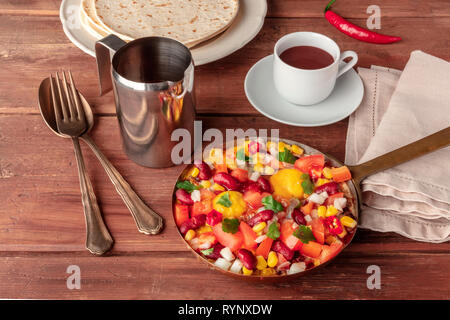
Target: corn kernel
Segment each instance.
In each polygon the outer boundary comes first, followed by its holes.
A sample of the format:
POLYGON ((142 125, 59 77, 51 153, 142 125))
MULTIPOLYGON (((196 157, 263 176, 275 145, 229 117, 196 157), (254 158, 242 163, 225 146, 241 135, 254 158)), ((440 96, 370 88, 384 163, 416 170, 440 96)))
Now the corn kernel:
POLYGON ((237 165, 235 161, 227 158, 226 161, 227 167, 232 170, 236 169, 237 167, 237 165))
POLYGON ((345 226, 350 228, 354 228, 357 224, 357 222, 352 218, 348 216, 343 216, 340 220, 341 224, 345 226))
POLYGON ((260 256, 260 255, 255 258, 257 258, 257 262, 256 267, 258 270, 263 270, 267 267, 267 263, 263 256, 260 256))
POLYGON ((195 167, 191 169, 191 176, 195 178, 196 177, 197 177, 199 173, 199 169, 196 167, 195 167))
POLYGON ((278 262, 278 257, 275 251, 270 251, 268 255, 267 263, 270 268, 272 268, 276 266, 278 262))
POLYGON ((331 244, 335 242, 337 240, 336 237, 335 237, 331 235, 330 235, 326 237, 325 242, 330 245, 331 244))
POLYGON ((262 222, 257 224, 253 227, 253 231, 256 233, 260 232, 260 231, 264 230, 264 229, 266 226, 267 225, 266 222, 262 222))
POLYGON ((271 141, 268 141, 266 145, 267 149, 267 150, 271 150, 271 148, 275 148, 275 143, 271 141))
POLYGON ((327 167, 326 166, 323 170, 323 174, 325 178, 330 179, 332 179, 331 169, 327 167))
POLYGON ((338 212, 338 211, 333 205, 329 205, 326 211, 326 217, 335 216, 338 212))
POLYGON ((245 267, 242 267, 243 274, 246 275, 252 275, 253 271, 254 270, 250 270, 248 269, 244 266, 245 267))
POLYGON ((331 181, 330 180, 321 178, 319 178, 316 183, 316 185, 317 187, 327 183, 331 181))
POLYGON ((319 266, 320 264, 320 260, 318 259, 314 259, 314 261, 313 262, 315 267, 319 266))
POLYGON ((317 212, 318 216, 323 218, 326 217, 327 208, 324 206, 319 206, 317 210, 317 212))
POLYGON ((258 163, 254 165, 254 171, 262 173, 264 172, 264 166, 260 163, 258 163))
POLYGON ((185 238, 186 241, 190 241, 195 237, 196 233, 194 230, 191 229, 186 233, 185 238))
POLYGON ((273 275, 277 272, 272 268, 265 268, 265 269, 261 271, 261 275, 264 276, 268 276, 273 275))
POLYGON ((286 144, 282 142, 279 142, 278 144, 279 152, 283 152, 286 146, 286 144))
POLYGON ((275 171, 272 167, 268 166, 267 165, 264 169, 264 174, 267 175, 272 175, 276 172, 275 171))
POLYGON ((344 238, 347 234, 347 232, 345 228, 343 228, 343 231, 338 235, 340 238, 344 238))
POLYGON ((208 189, 211 185, 211 182, 208 180, 202 180, 200 183, 201 186, 206 189, 207 187, 208 189))
POLYGON ((208 232, 212 232, 212 228, 208 225, 205 225, 197 229, 197 234, 207 233, 208 232))
POLYGON ((294 153, 298 155, 302 155, 304 152, 304 150, 298 146, 296 145, 292 145, 291 150, 294 153))
POLYGON ((212 185, 213 190, 218 191, 225 191, 225 188, 220 185, 216 183, 214 183, 213 187, 212 185))

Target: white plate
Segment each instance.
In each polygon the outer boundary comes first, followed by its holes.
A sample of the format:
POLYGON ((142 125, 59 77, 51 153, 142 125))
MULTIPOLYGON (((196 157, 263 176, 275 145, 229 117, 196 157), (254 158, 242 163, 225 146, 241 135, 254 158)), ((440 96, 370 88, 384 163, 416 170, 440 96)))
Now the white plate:
POLYGON ((248 72, 245 81, 245 92, 248 99, 255 109, 271 119, 286 124, 297 126, 309 127, 326 125, 337 122, 345 118, 355 111, 362 101, 364 90, 362 80, 354 69, 351 69, 337 80, 334 90, 327 99, 317 104, 309 106, 301 106, 292 104, 281 97, 277 91, 273 83, 273 72, 272 67, 273 55, 270 55, 257 62, 248 72))
MULTIPOLYGON (((230 27, 224 32, 212 39, 198 45, 191 49, 195 65, 201 65, 218 60, 227 56, 244 46, 256 36, 262 27, 267 10, 267 4, 266 0, 240 0, 240 6, 238 14, 230 27)), ((80 22, 79 13, 81 0, 63 0, 60 9, 60 18, 66 35, 78 48, 92 56, 95 57, 94 49, 95 43, 98 39, 86 30, 80 22)))

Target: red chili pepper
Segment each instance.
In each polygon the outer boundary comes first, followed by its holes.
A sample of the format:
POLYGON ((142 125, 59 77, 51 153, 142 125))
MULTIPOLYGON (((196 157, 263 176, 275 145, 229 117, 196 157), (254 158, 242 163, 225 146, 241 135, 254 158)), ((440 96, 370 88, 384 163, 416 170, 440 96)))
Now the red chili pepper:
POLYGON ((370 43, 385 44, 396 42, 401 40, 401 37, 385 35, 368 30, 360 27, 351 23, 332 11, 330 10, 331 6, 336 0, 331 0, 328 4, 325 9, 325 16, 328 21, 335 27, 340 31, 346 34, 355 39, 370 43))
POLYGON ((329 232, 333 235, 338 235, 342 233, 343 231, 343 227, 339 219, 335 216, 331 216, 324 219, 324 225, 328 228, 329 232))

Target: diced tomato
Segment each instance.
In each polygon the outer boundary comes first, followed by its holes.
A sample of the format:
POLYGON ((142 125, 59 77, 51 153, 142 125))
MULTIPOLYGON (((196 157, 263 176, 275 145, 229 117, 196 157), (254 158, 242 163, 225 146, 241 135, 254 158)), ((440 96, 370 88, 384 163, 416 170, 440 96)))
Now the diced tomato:
POLYGON ((258 244, 255 241, 257 237, 256 233, 253 230, 248 224, 241 220, 240 224, 239 229, 243 236, 244 240, 244 248, 248 249, 249 250, 255 250, 258 244))
POLYGON ((305 214, 307 215, 311 214, 312 211, 314 206, 314 202, 308 201, 305 205, 301 207, 301 211, 305 214))
POLYGON ((224 246, 229 247, 232 251, 236 251, 241 248, 242 244, 243 244, 244 240, 242 233, 239 231, 234 234, 226 232, 222 230, 222 223, 217 223, 213 228, 213 232, 217 239, 219 243, 223 245, 224 246))
POLYGON ((321 263, 323 263, 333 258, 342 250, 343 244, 342 242, 338 241, 337 241, 329 245, 324 245, 323 248, 322 252, 320 255, 319 259, 321 263))
POLYGON ((185 221, 189 220, 189 206, 181 204, 175 204, 175 220, 178 227, 180 227, 185 221))
POLYGON ((350 170, 345 166, 343 166, 338 168, 333 168, 331 169, 331 173, 333 180, 334 181, 338 183, 341 182, 347 181, 353 178, 352 177, 350 170))
POLYGON ((322 169, 324 168, 316 165, 313 165, 308 172, 312 181, 315 182, 322 176, 322 169))
POLYGON ((191 213, 192 217, 202 214, 208 214, 213 210, 212 201, 211 199, 207 199, 197 202, 195 202, 192 207, 192 211, 191 213))
POLYGON ((273 241, 274 240, 268 237, 266 239, 261 242, 256 250, 256 256, 260 255, 267 259, 268 257, 269 252, 270 252, 273 241))
POLYGON ((294 165, 296 168, 304 173, 309 173, 310 169, 311 170, 314 166, 316 170, 320 168, 320 170, 324 167, 325 163, 325 159, 323 155, 313 155, 301 157, 302 158, 297 159, 294 165))
POLYGON ((257 209, 261 207, 262 205, 262 199, 267 196, 271 194, 270 193, 264 192, 263 193, 257 192, 250 190, 249 190, 244 193, 243 198, 249 205, 251 207, 254 209, 257 209))
POLYGON ((311 226, 313 234, 317 242, 321 244, 324 244, 325 238, 325 229, 322 221, 320 220, 322 219, 315 219, 311 221, 311 226))
POLYGON ((228 169, 226 163, 219 164, 217 163, 213 166, 215 166, 216 172, 215 172, 216 174, 220 172, 228 173, 228 169))
POLYGON ((198 239, 199 245, 207 243, 210 243, 212 247, 217 241, 216 237, 213 232, 207 232, 205 233, 201 233, 198 237, 198 239))
POLYGON ((248 180, 248 171, 240 168, 236 168, 231 172, 231 176, 232 176, 237 179, 241 182, 244 182, 248 180))
POLYGON ((283 264, 283 263, 288 261, 282 254, 278 253, 277 252, 278 262, 277 266, 278 265, 283 264))
POLYGON ((335 216, 329 216, 324 219, 323 222, 330 234, 335 235, 340 235, 343 231, 344 229, 339 219, 335 216))
POLYGON ((306 256, 313 258, 317 258, 320 256, 323 246, 317 242, 313 241, 309 241, 307 244, 303 244, 303 245, 300 250, 301 253, 306 256))
POLYGON ((329 196, 326 200, 325 205, 332 205, 334 204, 334 200, 338 198, 342 198, 344 197, 344 193, 340 192, 334 194, 329 196))
POLYGON ((201 200, 207 200, 207 199, 211 200, 215 198, 216 194, 212 191, 208 189, 202 188, 201 190, 200 188, 201 200))
POLYGON ((292 250, 298 250, 302 247, 302 242, 297 237, 293 236, 294 229, 293 228, 293 221, 291 220, 286 220, 281 224, 280 233, 280 240, 287 246, 292 250))

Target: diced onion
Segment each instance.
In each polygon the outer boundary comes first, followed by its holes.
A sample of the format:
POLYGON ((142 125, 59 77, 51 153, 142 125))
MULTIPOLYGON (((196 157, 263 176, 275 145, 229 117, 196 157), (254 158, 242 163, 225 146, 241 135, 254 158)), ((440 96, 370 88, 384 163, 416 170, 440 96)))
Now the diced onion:
POLYGON ((287 262, 284 262, 279 265, 278 264, 277 270, 279 271, 288 270, 289 266, 290 266, 290 262, 289 261, 285 261, 287 262))
POLYGON ((296 262, 298 263, 293 263, 290 267, 290 268, 287 273, 288 274, 293 274, 305 271, 306 268, 306 264, 303 262, 296 262))
POLYGON ((259 208, 255 211, 258 213, 267 209, 263 206, 259 208))
POLYGON ((253 171, 249 179, 256 182, 260 176, 261 174, 258 172, 254 171, 254 173, 253 171))
POLYGON ((260 243, 264 241, 267 237, 266 235, 262 235, 258 237, 255 239, 256 244, 257 243, 260 243))
POLYGON ((347 199, 345 198, 338 198, 334 200, 334 207, 340 211, 343 211, 347 204, 347 199))
POLYGON ((203 249, 202 250, 211 248, 212 244, 209 242, 205 242, 201 244, 198 247, 199 249, 203 249))
POLYGON ((232 263, 222 258, 218 258, 215 262, 214 264, 218 267, 222 269, 227 271, 230 268, 231 264, 232 263))
POLYGON ((304 217, 307 222, 311 222, 312 220, 311 216, 309 215, 305 215, 304 217))
POLYGON ((224 247, 220 252, 221 256, 228 261, 233 261, 235 258, 232 252, 229 247, 224 247))
POLYGON ((195 202, 199 202, 201 199, 201 194, 199 190, 193 190, 191 193, 191 199, 195 202))
POLYGON ((308 201, 310 201, 320 205, 323 204, 328 197, 328 196, 327 192, 323 192, 319 194, 315 193, 311 194, 308 198, 308 201))
POLYGON ((296 198, 292 198, 287 208, 286 209, 287 217, 290 218, 292 217, 292 213, 295 208, 300 204, 300 201, 296 198))
POLYGON ((240 273, 241 270, 243 266, 243 264, 239 259, 235 259, 230 269, 231 272, 236 273, 240 273))

